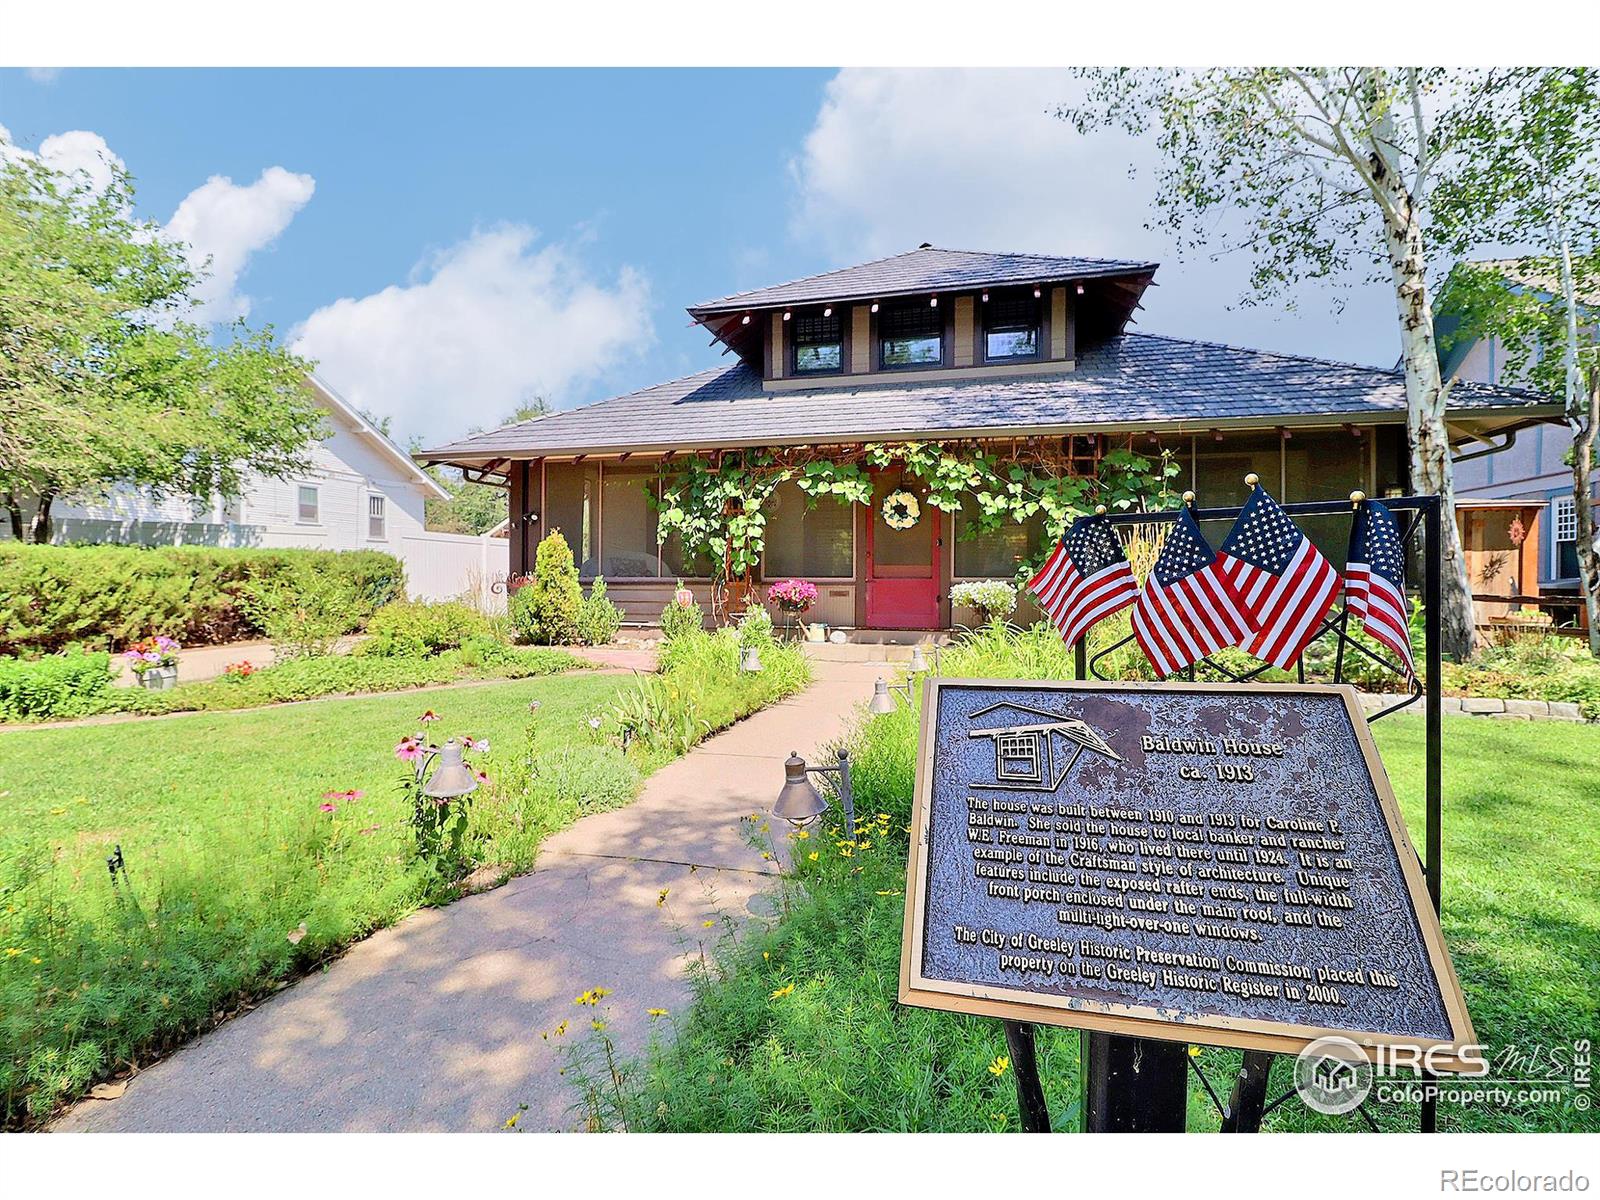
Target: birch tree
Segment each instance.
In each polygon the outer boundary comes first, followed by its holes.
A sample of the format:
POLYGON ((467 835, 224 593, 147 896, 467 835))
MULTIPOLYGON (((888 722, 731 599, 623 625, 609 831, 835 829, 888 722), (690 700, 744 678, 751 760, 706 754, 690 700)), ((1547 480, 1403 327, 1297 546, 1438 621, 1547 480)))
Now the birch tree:
POLYGON ((1441 630, 1444 653, 1465 658, 1473 648, 1473 607, 1455 517, 1450 444, 1445 415, 1450 386, 1442 377, 1435 342, 1429 275, 1429 199, 1457 164, 1457 135, 1477 104, 1501 86, 1496 74, 1419 68, 1344 67, 1181 70, 1085 70, 1086 98, 1057 112, 1081 132, 1115 126, 1139 135, 1154 129, 1162 158, 1155 203, 1160 218, 1182 250, 1243 251, 1253 262, 1246 305, 1285 301, 1291 288, 1304 280, 1379 279, 1392 289, 1406 396, 1412 486, 1417 492, 1438 494, 1443 508, 1441 630))
POLYGON ((1440 226, 1455 251, 1464 255, 1483 242, 1532 248, 1519 261, 1462 266, 1450 275, 1443 302, 1461 322, 1460 335, 1497 339, 1509 380, 1560 396, 1573 443, 1570 453, 1580 587, 1585 601, 1591 652, 1600 657, 1600 532, 1597 528, 1594 497, 1596 442, 1600 424, 1600 139, 1600 72, 1593 68, 1540 68, 1510 71, 1506 85, 1476 112, 1463 131, 1463 166, 1437 203, 1440 226))

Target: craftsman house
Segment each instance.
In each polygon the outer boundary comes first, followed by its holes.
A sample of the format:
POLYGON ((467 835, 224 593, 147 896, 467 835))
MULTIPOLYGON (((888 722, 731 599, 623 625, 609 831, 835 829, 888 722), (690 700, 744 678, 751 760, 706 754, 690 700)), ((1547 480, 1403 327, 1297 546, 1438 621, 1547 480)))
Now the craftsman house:
MULTIPOLYGON (((986 451, 1056 472, 1094 476, 1107 453, 1123 448, 1154 457, 1166 450, 1180 469, 1174 488, 1195 488, 1204 504, 1239 501, 1251 470, 1287 501, 1340 498, 1356 487, 1377 495, 1406 489, 1404 384, 1398 372, 1129 331, 1157 263, 960 251, 924 246, 889 258, 691 306, 687 311, 731 360, 683 379, 473 436, 419 455, 510 487, 512 571, 529 570, 538 538, 553 529, 567 537, 584 578, 602 576, 631 621, 654 620, 680 577, 705 593, 713 566, 687 561, 672 536, 660 545, 650 493, 687 458, 760 448, 783 455, 858 457, 863 444, 923 441, 986 451)), ((974 536, 966 516, 904 501, 922 492, 918 479, 893 464, 872 474, 872 503, 807 502, 796 483, 783 483, 762 508, 768 522, 761 578, 807 578, 821 591, 811 619, 855 631, 940 629, 972 618, 950 606, 953 581, 1012 577, 1051 535, 1040 516, 974 536)), ((1518 389, 1462 382, 1451 394, 1451 427, 1476 448, 1514 429, 1555 417, 1557 407, 1518 389)), ((1342 562, 1343 545, 1322 546, 1342 562)))

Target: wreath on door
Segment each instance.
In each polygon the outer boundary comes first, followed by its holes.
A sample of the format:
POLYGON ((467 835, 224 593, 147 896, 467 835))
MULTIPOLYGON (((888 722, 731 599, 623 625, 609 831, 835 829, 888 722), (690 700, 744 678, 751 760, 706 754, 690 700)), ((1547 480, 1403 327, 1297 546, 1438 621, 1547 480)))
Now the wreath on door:
POLYGON ((897 489, 888 494, 884 499, 881 510, 885 524, 895 530, 909 530, 917 524, 920 516, 920 505, 915 495, 904 489, 897 489))

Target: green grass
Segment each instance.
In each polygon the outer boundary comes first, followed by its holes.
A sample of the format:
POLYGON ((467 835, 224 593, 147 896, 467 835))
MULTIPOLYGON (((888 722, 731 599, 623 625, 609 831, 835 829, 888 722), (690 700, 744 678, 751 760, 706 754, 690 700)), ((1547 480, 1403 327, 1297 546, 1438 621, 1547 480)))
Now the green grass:
POLYGON ((701 638, 669 673, 647 684, 665 694, 664 724, 681 730, 691 709, 693 729, 687 740, 643 737, 621 748, 615 711, 642 687, 634 677, 578 673, 518 682, 120 723, 0 731, 0 1112, 10 1127, 37 1123, 93 1082, 130 1064, 143 1064, 373 930, 460 892, 416 859, 394 746, 429 708, 441 718, 427 730, 435 741, 462 734, 490 741, 491 753, 474 757, 492 781, 473 796, 466 849, 481 884, 529 867, 544 837, 586 813, 630 802, 645 775, 710 732, 803 685, 808 675, 798 651, 774 647, 761 653, 769 669, 757 677, 737 674, 731 636, 701 638), (104 860, 120 844, 128 871, 114 885, 104 860), (325 801, 324 793, 347 791, 361 797, 325 801))
MULTIPOLYGON (((634 1067, 625 1111, 605 1114, 610 1122, 656 1130, 1016 1130, 1017 1106, 1011 1073, 989 1070, 1006 1045, 998 1021, 905 1008, 896 1003, 909 802, 913 778, 915 715, 904 709, 864 727, 854 743, 858 811, 872 815, 868 846, 840 846, 837 831, 810 839, 783 898, 784 917, 769 931, 724 944, 716 961, 697 977, 697 1001, 677 1025, 677 1036, 634 1067)), ((1450 717, 1445 722, 1444 927, 1479 1039, 1497 1053, 1509 1044, 1557 1046, 1600 1034, 1600 892, 1595 883, 1600 857, 1600 727, 1450 717)), ((1423 721, 1399 715, 1373 727, 1415 841, 1422 843, 1423 721)), ((1562 1103, 1472 1108, 1440 1104, 1440 1128, 1458 1130, 1597 1129, 1596 1117, 1562 1103)), ((1079 1037, 1074 1031, 1041 1029, 1038 1038, 1042 1073, 1057 1129, 1074 1130, 1079 1122, 1079 1037)), ((1267 1118, 1270 1129, 1363 1129, 1358 1118, 1322 1118, 1290 1101, 1267 1118)), ((954 674, 1018 675, 1053 665, 1005 663, 990 645, 947 667, 954 674)), ((1196 1061, 1226 1098, 1238 1053, 1205 1047, 1196 1061)), ((1190 1129, 1216 1129, 1217 1113, 1195 1080, 1189 1105, 1190 1129)), ((1417 1107, 1397 1104, 1372 1109, 1383 1129, 1416 1129, 1417 1107)), ((1269 1095, 1288 1091, 1290 1059, 1278 1058, 1269 1095)))

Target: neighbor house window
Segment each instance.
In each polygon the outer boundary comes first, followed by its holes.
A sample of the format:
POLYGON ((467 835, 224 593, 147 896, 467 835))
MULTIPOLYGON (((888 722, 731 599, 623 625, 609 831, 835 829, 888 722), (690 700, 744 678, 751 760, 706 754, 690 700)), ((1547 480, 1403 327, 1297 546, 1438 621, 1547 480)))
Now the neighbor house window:
POLYGON ((1564 579, 1577 577, 1579 573, 1577 557, 1577 514, 1575 500, 1572 496, 1555 497, 1551 502, 1552 518, 1552 535, 1554 547, 1554 578, 1564 579))
POLYGON ((916 300, 892 306, 884 305, 879 317, 880 367, 897 368, 941 365, 943 358, 943 311, 924 300, 916 300))
POLYGON ((1041 300, 1034 296, 1032 287, 993 292, 983 304, 984 352, 986 361, 1000 361, 1037 358, 1040 352, 1041 338, 1041 300))
POLYGON ((367 535, 369 539, 384 539, 386 535, 386 498, 381 495, 369 495, 367 511, 367 535))
POLYGON ((792 327, 792 367, 795 374, 839 372, 843 365, 843 340, 840 314, 835 310, 818 310, 811 313, 795 315, 790 323, 792 327))
POLYGON ((297 491, 297 520, 301 523, 317 523, 320 517, 319 508, 319 488, 313 485, 299 485, 297 491))

